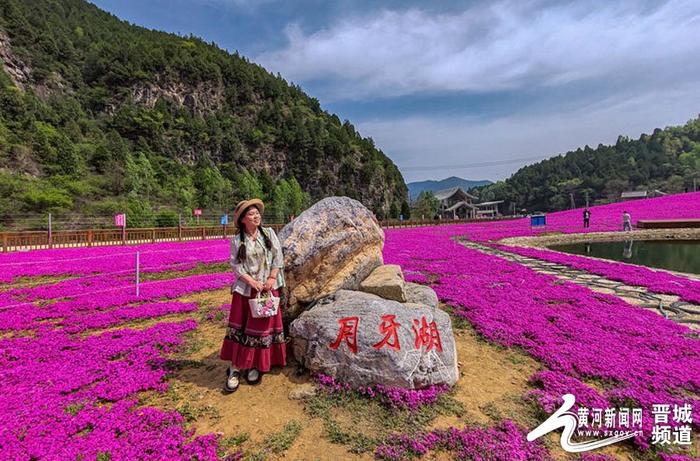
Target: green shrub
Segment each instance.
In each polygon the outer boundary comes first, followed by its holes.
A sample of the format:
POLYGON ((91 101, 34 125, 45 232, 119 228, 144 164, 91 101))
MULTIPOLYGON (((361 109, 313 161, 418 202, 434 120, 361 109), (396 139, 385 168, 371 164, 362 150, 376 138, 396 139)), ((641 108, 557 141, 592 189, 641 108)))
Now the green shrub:
POLYGON ((127 207, 127 227, 133 228, 152 227, 154 224, 154 216, 152 208, 149 202, 134 196, 130 196, 127 207))
POLYGON ((24 193, 21 199, 24 202, 26 211, 44 212, 51 211, 56 211, 62 209, 70 209, 73 205, 73 200, 65 191, 51 187, 47 187, 43 189, 31 189, 24 193))
POLYGON ((156 227, 177 227, 179 223, 179 214, 173 211, 161 211, 156 214, 155 219, 155 223, 156 227))

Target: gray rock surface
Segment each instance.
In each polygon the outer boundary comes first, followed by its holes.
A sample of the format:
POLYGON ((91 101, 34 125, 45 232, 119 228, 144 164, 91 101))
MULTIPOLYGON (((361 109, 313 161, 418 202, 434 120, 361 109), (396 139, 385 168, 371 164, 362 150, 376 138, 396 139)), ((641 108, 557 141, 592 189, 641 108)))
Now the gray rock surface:
POLYGON ((296 359, 312 372, 326 374, 357 387, 375 384, 408 388, 420 388, 439 383, 454 384, 458 378, 456 347, 449 316, 441 310, 418 305, 404 304, 359 291, 342 290, 321 300, 291 323, 290 335, 293 339, 293 352, 296 359), (396 338, 386 334, 391 324, 386 315, 393 315, 393 322, 399 325, 396 329, 396 338), (348 337, 342 336, 342 321, 345 317, 348 337), (352 340, 353 325, 357 325, 356 338, 352 340), (398 338, 398 349, 392 348, 398 338), (386 338, 388 343, 378 347, 386 338))
POLYGON ((410 282, 406 282, 404 290, 406 298, 406 302, 416 304, 433 308, 437 308, 438 304, 438 297, 434 290, 430 287, 410 282))
POLYGON ((384 241, 384 233, 373 214, 358 201, 345 197, 330 197, 320 201, 305 211, 281 230, 279 236, 285 257, 286 299, 284 314, 287 320, 295 318, 311 303, 340 289, 357 289, 362 281, 377 267, 383 264, 382 252, 384 241))

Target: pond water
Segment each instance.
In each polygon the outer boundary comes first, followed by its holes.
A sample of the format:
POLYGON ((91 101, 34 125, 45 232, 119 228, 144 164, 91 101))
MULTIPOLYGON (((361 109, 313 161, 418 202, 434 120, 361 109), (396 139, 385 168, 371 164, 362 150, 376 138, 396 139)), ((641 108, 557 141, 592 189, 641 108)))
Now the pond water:
POLYGON ((569 253, 595 257, 681 272, 700 274, 700 240, 681 240, 635 241, 629 240, 627 241, 579 243, 549 246, 554 250, 569 253))

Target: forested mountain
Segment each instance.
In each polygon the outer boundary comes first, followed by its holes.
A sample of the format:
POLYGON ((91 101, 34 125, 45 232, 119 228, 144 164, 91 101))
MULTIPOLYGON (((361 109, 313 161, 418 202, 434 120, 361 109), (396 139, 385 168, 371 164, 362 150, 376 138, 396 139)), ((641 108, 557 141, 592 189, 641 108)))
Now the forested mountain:
POLYGON ((587 195, 591 204, 619 200, 621 192, 629 190, 659 190, 666 193, 682 192, 694 188, 694 181, 700 189, 700 118, 696 118, 681 126, 655 130, 651 135, 643 134, 636 141, 620 136, 615 144, 610 146, 600 145, 595 149, 586 146, 520 169, 508 179, 475 190, 482 200, 505 200, 501 211, 513 210, 513 202, 517 210, 542 211, 568 209, 571 205, 571 193, 576 206, 584 206, 587 195))
POLYGON ((443 189, 447 189, 455 187, 461 187, 465 192, 472 188, 492 184, 492 182, 488 180, 469 180, 453 176, 438 181, 431 180, 407 183, 410 199, 415 200, 422 191, 428 191, 435 192, 443 189))
POLYGON ((280 217, 298 212, 303 203, 336 193, 359 199, 380 217, 398 216, 408 191, 398 168, 367 138, 363 138, 350 123, 322 110, 317 100, 259 66, 197 38, 174 35, 131 25, 82 0, 1 0, 0 11, 0 216, 31 212, 77 212, 89 215, 126 211, 130 226, 155 224, 158 214, 201 208, 217 212, 229 209, 242 197, 262 196, 270 202, 272 214, 280 217))

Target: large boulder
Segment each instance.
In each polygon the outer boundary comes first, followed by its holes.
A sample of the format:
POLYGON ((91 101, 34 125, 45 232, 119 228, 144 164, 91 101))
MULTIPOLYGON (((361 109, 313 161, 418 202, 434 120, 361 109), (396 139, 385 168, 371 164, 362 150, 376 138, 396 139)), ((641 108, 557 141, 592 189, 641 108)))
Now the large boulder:
POLYGON ((280 232, 279 237, 283 247, 285 266, 286 287, 285 293, 286 303, 284 313, 286 320, 294 319, 311 303, 340 289, 358 289, 361 282, 377 267, 383 264, 382 252, 384 240, 384 233, 373 214, 358 201, 345 197, 329 197, 318 202, 284 227, 280 232))
POLYGON ((383 265, 375 268, 369 276, 360 283, 360 290, 366 292, 374 294, 386 299, 395 300, 401 302, 407 302, 406 295, 404 291, 406 283, 403 276, 400 265, 383 265))
POLYGON ((356 387, 378 384, 413 389, 441 383, 454 384, 458 378, 456 347, 449 316, 441 310, 414 304, 404 304, 359 291, 342 290, 321 300, 291 323, 290 332, 293 342, 293 352, 296 359, 313 373, 323 373, 356 387))

